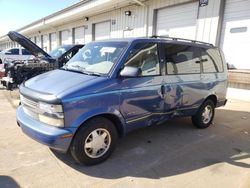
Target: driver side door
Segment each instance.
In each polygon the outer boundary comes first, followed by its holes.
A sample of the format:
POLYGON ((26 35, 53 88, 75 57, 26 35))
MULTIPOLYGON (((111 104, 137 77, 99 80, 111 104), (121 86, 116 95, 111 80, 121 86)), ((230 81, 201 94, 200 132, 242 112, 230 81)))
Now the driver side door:
POLYGON ((164 85, 164 77, 161 73, 159 53, 158 44, 153 42, 138 42, 132 47, 131 54, 127 58, 125 62, 124 66, 134 67, 139 68, 141 73, 137 77, 127 78, 122 78, 121 85, 121 95, 120 97, 121 101, 120 110, 122 114, 125 119, 127 126, 127 132, 137 128, 150 125, 159 121, 163 118, 162 113, 164 109, 164 98, 162 92, 162 88, 164 85))

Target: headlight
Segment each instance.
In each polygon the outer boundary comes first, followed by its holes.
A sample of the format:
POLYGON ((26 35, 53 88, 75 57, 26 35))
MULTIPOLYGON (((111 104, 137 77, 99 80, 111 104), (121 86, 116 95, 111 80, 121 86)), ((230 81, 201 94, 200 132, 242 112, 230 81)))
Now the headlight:
POLYGON ((40 102, 39 101, 38 106, 40 112, 38 116, 39 120, 42 122, 53 126, 62 127, 64 126, 64 120, 63 109, 62 105, 50 104, 42 102, 40 102))

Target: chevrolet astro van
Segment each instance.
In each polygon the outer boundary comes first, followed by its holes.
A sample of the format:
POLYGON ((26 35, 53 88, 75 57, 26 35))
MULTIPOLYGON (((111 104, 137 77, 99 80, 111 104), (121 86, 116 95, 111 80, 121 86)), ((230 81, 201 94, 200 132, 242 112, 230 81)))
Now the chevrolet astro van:
POLYGON ((194 125, 198 128, 208 128, 212 123, 216 107, 226 105, 227 77, 227 72, 225 60, 222 51, 210 44, 201 42, 175 38, 164 38, 155 36, 150 38, 118 39, 91 42, 87 44, 62 68, 42 74, 24 82, 20 87, 20 94, 21 104, 17 110, 17 121, 23 132, 37 141, 53 149, 63 152, 69 151, 78 163, 89 165, 97 164, 107 159, 114 149, 118 138, 135 129, 161 123, 174 117, 190 116, 194 125))

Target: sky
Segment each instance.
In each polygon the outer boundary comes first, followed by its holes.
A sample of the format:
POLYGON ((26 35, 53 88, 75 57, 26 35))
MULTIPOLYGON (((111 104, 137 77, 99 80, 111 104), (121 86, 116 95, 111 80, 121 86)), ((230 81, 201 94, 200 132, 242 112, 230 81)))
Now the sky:
POLYGON ((78 2, 80 1, 78 0, 0 0, 0 36, 7 34, 10 30, 14 30, 18 29, 35 21, 65 8, 78 2))

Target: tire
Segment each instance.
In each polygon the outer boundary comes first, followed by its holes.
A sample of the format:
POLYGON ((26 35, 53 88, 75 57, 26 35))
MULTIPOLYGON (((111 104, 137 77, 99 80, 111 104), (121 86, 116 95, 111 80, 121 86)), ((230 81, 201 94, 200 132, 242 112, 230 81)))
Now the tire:
POLYGON ((90 165, 94 165, 102 162, 106 160, 111 154, 114 150, 118 136, 118 134, 114 124, 109 120, 102 117, 99 117, 91 119, 82 125, 75 135, 70 148, 70 152, 75 161, 80 164, 90 165))
POLYGON ((215 109, 215 105, 213 101, 209 99, 203 103, 197 112, 192 118, 193 125, 200 129, 203 129, 209 127, 212 123, 214 117, 215 109))

